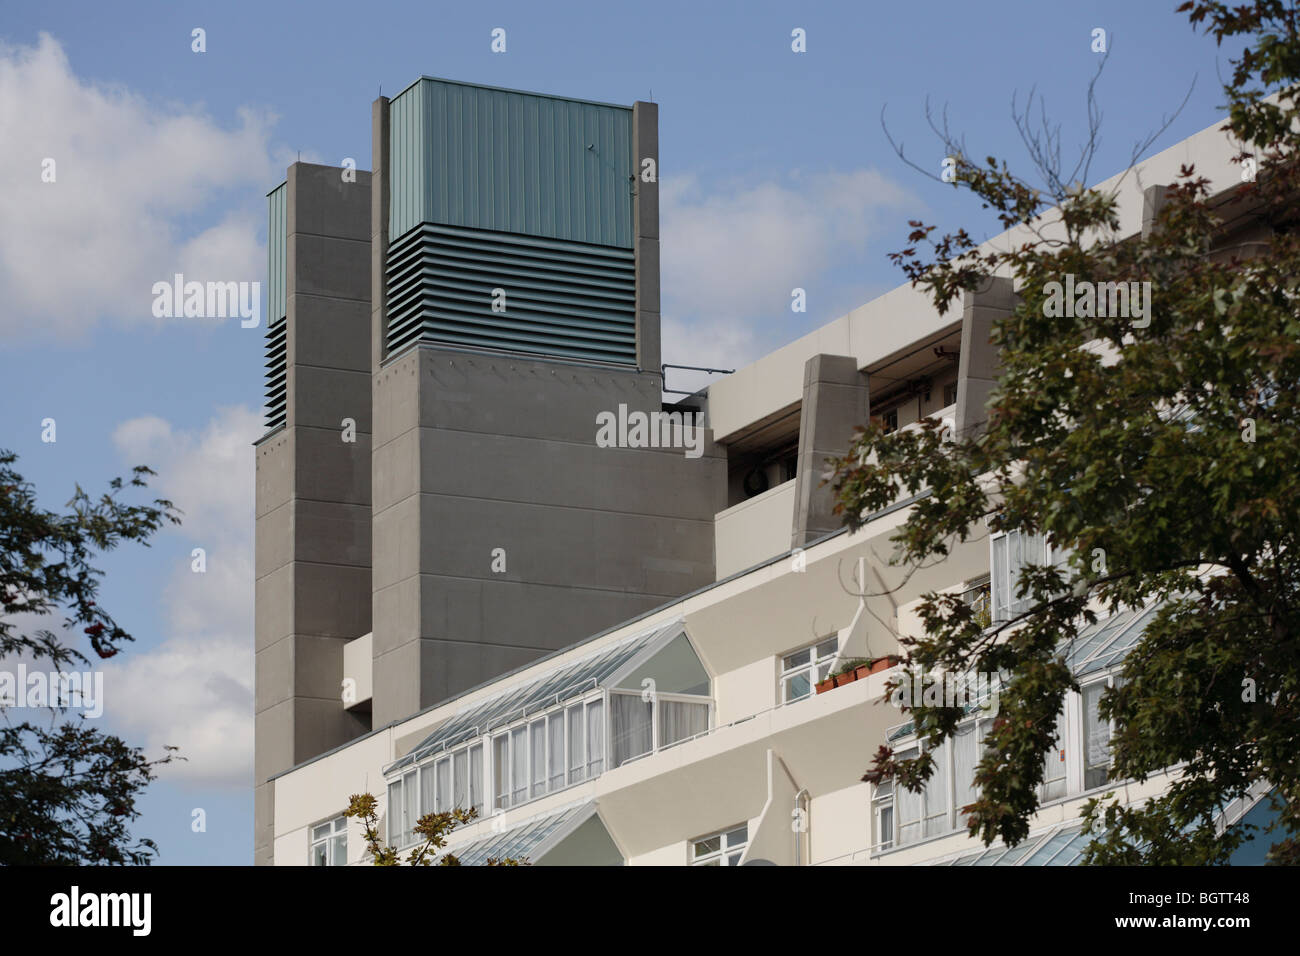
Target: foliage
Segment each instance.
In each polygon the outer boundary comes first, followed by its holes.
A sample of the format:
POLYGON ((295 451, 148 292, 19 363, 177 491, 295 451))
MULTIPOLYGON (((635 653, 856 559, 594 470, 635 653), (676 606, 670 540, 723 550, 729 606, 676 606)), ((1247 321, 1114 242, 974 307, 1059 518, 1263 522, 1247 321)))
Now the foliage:
MULTIPOLYGON (((993 329, 1002 365, 982 433, 952 436, 937 422, 887 435, 874 423, 864 428, 832 479, 840 512, 849 527, 901 497, 926 492, 896 536, 901 562, 913 566, 945 557, 953 545, 991 529, 1045 533, 1056 547, 1073 549, 1068 568, 1032 567, 1018 585, 1033 606, 1013 620, 990 625, 956 595, 927 594, 919 612, 926 634, 902 639, 911 663, 929 670, 1007 672, 998 714, 975 774, 980 797, 965 810, 971 835, 1014 845, 1025 838, 1065 694, 1078 686, 1060 650, 1098 616, 1159 602, 1162 607, 1124 663, 1120 686, 1103 697, 1101 715, 1116 720, 1111 779, 1145 780, 1178 764, 1181 769, 1162 797, 1126 808, 1109 794, 1089 801, 1083 818, 1095 836, 1085 859, 1092 863, 1223 863, 1246 831, 1214 832, 1219 807, 1257 783, 1273 784, 1278 815, 1270 859, 1300 863, 1297 734, 1300 730, 1300 470, 1295 467, 1294 440, 1300 429, 1300 240, 1294 215, 1300 123, 1300 19, 1290 3, 1262 0, 1239 7, 1199 0, 1180 8, 1218 40, 1252 38, 1228 84, 1229 133, 1243 145, 1243 186, 1222 206, 1193 167, 1183 167, 1149 235, 1121 239, 1116 192, 1086 189, 1049 167, 1042 190, 992 157, 979 165, 943 130, 958 178, 1012 232, 1011 240, 980 248, 964 229, 935 239, 934 227, 913 221, 908 247, 892 257, 942 313, 996 275, 1013 277, 1018 303, 993 329), (1069 275, 1077 282, 1151 282, 1149 326, 1126 317, 1068 316, 1048 306, 1049 286, 1069 275), (1267 244, 1246 256, 1227 248, 1232 221, 1248 214, 1265 224, 1267 244)), ((931 753, 904 761, 882 746, 864 780, 888 780, 918 791, 933 770, 931 753)), ((955 730, 959 708, 911 707, 920 734, 936 746, 955 730)), ((1036 165, 1059 156, 1059 131, 1025 139, 1036 165)))
MULTIPOLYGON (((377 799, 369 793, 351 795, 345 816, 362 821, 365 843, 375 866, 411 865, 416 866, 461 866, 459 859, 452 853, 437 854, 446 846, 446 837, 459 826, 472 822, 477 816, 475 809, 423 814, 414 826, 414 833, 423 840, 412 848, 404 861, 397 849, 387 845, 380 836, 377 799)), ((494 858, 486 860, 486 866, 529 866, 526 859, 494 858)))
MULTIPOLYGON (((98 659, 113 657, 131 637, 96 601, 102 572, 90 565, 96 552, 109 552, 125 541, 143 544, 166 522, 179 524, 179 514, 170 502, 159 498, 147 505, 126 504, 118 499, 124 480, 113 479, 109 491, 94 500, 78 485, 65 513, 49 512, 37 506, 34 488, 15 471, 16 454, 0 450, 0 660, 22 660, 30 667, 44 660, 53 671, 90 663, 87 657, 41 624, 62 613, 65 628, 81 627, 98 659)), ((156 844, 147 838, 133 842, 127 826, 139 816, 135 801, 160 766, 178 758, 170 746, 159 759, 151 760, 119 738, 90 728, 82 718, 66 719, 67 707, 51 706, 48 726, 33 719, 14 723, 10 707, 0 706, 0 864, 148 864, 157 852, 156 844)), ((136 467, 128 484, 133 488, 146 488, 149 468, 136 467)))

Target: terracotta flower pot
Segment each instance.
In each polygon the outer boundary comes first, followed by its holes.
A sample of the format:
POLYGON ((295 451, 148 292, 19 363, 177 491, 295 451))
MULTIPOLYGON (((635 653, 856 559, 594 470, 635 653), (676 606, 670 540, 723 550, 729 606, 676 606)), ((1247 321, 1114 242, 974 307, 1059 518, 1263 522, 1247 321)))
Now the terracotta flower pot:
POLYGON ((877 659, 872 662, 868 672, 872 674, 886 670, 896 665, 900 659, 896 656, 891 655, 877 659))
POLYGON ((836 685, 834 678, 828 678, 815 684, 815 693, 820 694, 834 688, 836 685))

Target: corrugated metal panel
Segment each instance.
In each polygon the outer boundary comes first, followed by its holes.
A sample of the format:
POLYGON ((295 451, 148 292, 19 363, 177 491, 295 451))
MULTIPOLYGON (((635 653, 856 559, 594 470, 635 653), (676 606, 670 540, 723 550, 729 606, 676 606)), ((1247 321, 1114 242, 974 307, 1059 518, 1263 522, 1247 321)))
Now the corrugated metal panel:
POLYGON ((506 233, 421 224, 389 248, 386 280, 388 288, 387 346, 390 357, 420 340, 446 343, 464 347, 503 350, 628 365, 636 363, 635 298, 635 268, 633 252, 613 247, 520 236, 506 233), (493 312, 493 289, 503 289, 505 312, 493 312))
POLYGON ((268 431, 286 424, 287 405, 287 297, 287 184, 282 184, 268 195, 268 276, 266 306, 267 327, 266 336, 266 426, 268 431))
POLYGON ((390 108, 390 239, 396 240, 422 222, 483 229, 626 248, 632 248, 632 190, 635 165, 632 153, 632 110, 627 108, 423 78, 393 99, 390 108))

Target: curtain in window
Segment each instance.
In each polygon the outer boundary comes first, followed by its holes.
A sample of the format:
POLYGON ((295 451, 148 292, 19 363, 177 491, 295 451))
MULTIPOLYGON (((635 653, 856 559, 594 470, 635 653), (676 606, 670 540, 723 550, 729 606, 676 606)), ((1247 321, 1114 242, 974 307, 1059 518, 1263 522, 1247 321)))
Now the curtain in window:
POLYGON ((494 808, 508 808, 510 804, 509 766, 508 757, 509 749, 507 736, 503 734, 493 738, 493 773, 495 797, 494 808))
POLYGON ((453 779, 454 783, 453 796, 453 807, 457 809, 467 809, 469 805, 468 800, 468 756, 466 750, 461 750, 453 755, 453 779))
POLYGON ((974 783, 974 776, 979 757, 978 743, 975 723, 971 722, 959 728, 950 741, 953 748, 953 765, 955 796, 956 825, 960 827, 965 823, 965 817, 961 812, 961 808, 974 802, 978 797, 978 790, 974 783))
POLYGON ((548 762, 549 786, 552 791, 560 789, 564 786, 565 776, 565 744, 564 717, 563 713, 551 714, 548 720, 548 762))
POLYGON ((585 766, 584 722, 583 707, 580 703, 568 708, 567 713, 568 729, 568 783, 573 784, 582 781, 585 766))
POLYGON ((708 730, 708 704, 665 700, 660 699, 657 704, 659 725, 659 746, 663 747, 708 730))
POLYGON ((923 798, 923 809, 924 815, 923 836, 927 837, 937 835, 951 831, 952 827, 950 820, 949 799, 948 765, 950 744, 946 742, 934 751, 934 770, 924 789, 923 798))
POLYGON ((481 744, 469 748, 469 780, 468 793, 470 805, 481 814, 483 810, 484 778, 484 769, 483 748, 481 744))
POLYGON ((652 705, 636 694, 610 693, 612 759, 614 768, 632 758, 650 752, 653 745, 652 705))
POLYGON ((437 763, 437 792, 436 803, 438 812, 449 812, 452 808, 452 786, 451 775, 452 767, 450 758, 440 758, 437 763))
POLYGON ((993 621, 998 622, 1009 620, 1010 599, 1008 588, 1008 548, 1009 536, 1000 536, 991 539, 991 594, 993 606, 993 621))
POLYGON ((420 815, 435 812, 434 764, 430 763, 420 768, 420 815))
POLYGON ((401 779, 390 784, 388 788, 387 814, 388 818, 388 842, 392 845, 401 845, 402 823, 403 791, 401 779))
POLYGON ((1058 716, 1055 733, 1055 741, 1052 749, 1044 756, 1044 777, 1042 798, 1044 801, 1057 799, 1066 795, 1066 762, 1063 757, 1063 743, 1060 732, 1061 721, 1058 716))
POLYGON ((528 795, 528 754, 526 732, 526 727, 517 727, 510 732, 511 794, 511 803, 516 805, 524 801, 528 795))
POLYGON ((1099 702, 1107 684, 1103 682, 1083 687, 1085 776, 1084 785, 1085 789, 1100 786, 1107 782, 1110 758, 1110 734, 1108 721, 1101 717, 1099 711, 1099 702))
POLYGON ((547 773, 546 756, 546 723, 544 719, 532 722, 529 726, 529 731, 531 751, 531 791, 533 798, 543 795, 546 790, 547 773))
MULTIPOLYGON (((921 820, 922 800, 921 795, 913 792, 902 786, 895 786, 895 796, 898 818, 899 844, 907 844, 921 839, 921 820)), ((914 748, 897 755, 900 760, 913 759, 919 754, 914 748)))
POLYGON ((598 775, 603 771, 604 753, 603 701, 597 700, 587 704, 586 712, 587 718, 587 774, 589 778, 598 775))

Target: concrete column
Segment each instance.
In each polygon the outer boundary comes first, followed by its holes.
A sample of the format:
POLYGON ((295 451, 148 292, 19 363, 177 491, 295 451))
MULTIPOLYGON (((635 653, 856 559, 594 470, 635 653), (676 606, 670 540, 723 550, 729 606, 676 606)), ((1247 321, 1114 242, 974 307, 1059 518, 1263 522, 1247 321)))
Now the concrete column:
POLYGON ((827 460, 844 455, 851 445, 855 427, 867 424, 869 409, 868 376, 859 371, 855 357, 820 354, 808 359, 805 365, 796 484, 796 500, 792 532, 792 547, 800 547, 842 526, 842 520, 833 513, 834 502, 830 486, 822 484, 829 467, 827 460))
POLYGON ((971 437, 982 430, 988 419, 986 404, 1000 371, 997 351, 990 338, 994 321, 1010 312, 1017 302, 1011 278, 991 277, 980 291, 965 293, 959 364, 955 429, 958 438, 971 437))
POLYGON ((372 150, 370 239, 371 247, 371 374, 377 374, 386 355, 386 262, 389 243, 390 181, 388 173, 390 154, 390 100, 381 96, 372 103, 372 150))
POLYGON ((1168 202, 1167 185, 1160 184, 1147 187, 1143 192, 1143 199, 1142 234, 1143 238, 1148 237, 1153 229, 1159 213, 1168 202))
POLYGON ((636 274, 636 306, 637 362, 641 369, 657 373, 661 372, 659 204, 658 104, 636 101, 633 107, 633 215, 636 274), (655 182, 645 182, 643 176, 644 159, 653 159, 655 182))
POLYGON ((342 168, 297 163, 289 168, 287 187, 287 425, 258 444, 256 459, 255 863, 270 863, 273 834, 273 789, 268 778, 369 730, 368 719, 345 711, 341 698, 343 644, 370 631, 370 451, 371 443, 369 173, 357 170, 355 182, 344 181, 342 168))

